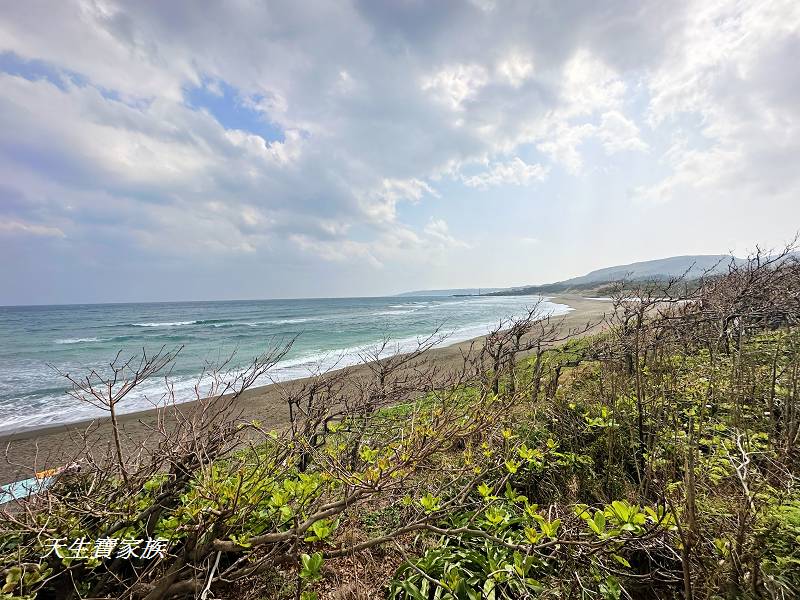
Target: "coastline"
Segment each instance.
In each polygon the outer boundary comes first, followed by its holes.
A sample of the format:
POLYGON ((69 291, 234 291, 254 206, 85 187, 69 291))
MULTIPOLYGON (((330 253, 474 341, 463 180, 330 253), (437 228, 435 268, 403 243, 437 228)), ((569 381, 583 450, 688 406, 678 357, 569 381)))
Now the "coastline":
MULTIPOLYGON (((81 435, 86 434, 86 442, 98 448, 110 444, 110 418, 103 417, 64 424, 35 427, 14 433, 0 434, 0 444, 3 448, 3 455, 0 459, 0 484, 33 476, 34 472, 60 466, 78 451, 84 442, 81 435)), ((312 376, 254 387, 244 392, 238 401, 237 409, 241 411, 241 419, 262 421, 267 429, 279 429, 288 423, 288 411, 283 400, 284 395, 312 380, 312 376)), ((579 295, 562 294, 548 297, 551 301, 569 306, 572 310, 561 317, 563 330, 580 327, 589 322, 597 322, 610 307, 607 301, 585 298, 579 295)), ((173 407, 143 410, 119 415, 118 420, 127 442, 133 447, 146 443, 159 419, 173 407)), ((455 367, 460 363, 462 352, 484 337, 478 337, 429 350, 428 357, 444 370, 455 367)), ((357 377, 367 372, 368 366, 359 364, 335 369, 357 377)), ((197 404, 196 400, 175 405, 182 412, 191 411, 197 404)))

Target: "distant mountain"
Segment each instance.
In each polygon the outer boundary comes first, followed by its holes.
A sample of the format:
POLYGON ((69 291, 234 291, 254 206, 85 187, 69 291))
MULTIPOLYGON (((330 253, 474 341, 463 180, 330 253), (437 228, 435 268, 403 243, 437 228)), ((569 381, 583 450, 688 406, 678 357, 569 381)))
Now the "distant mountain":
MULTIPOLYGON (((618 281, 622 279, 636 279, 636 280, 677 276, 687 273, 689 277, 698 276, 708 270, 717 271, 727 270, 728 264, 732 257, 728 255, 686 255, 639 262, 594 270, 585 275, 569 279, 558 283, 577 285, 586 283, 618 281)), ((735 258, 736 262, 742 259, 735 258)))
POLYGON ((421 296, 477 295, 479 293, 486 295, 520 295, 542 293, 556 293, 571 290, 588 290, 597 288, 605 284, 625 279, 633 280, 661 279, 686 274, 690 278, 699 276, 707 271, 716 272, 725 272, 731 259, 740 264, 744 260, 730 255, 684 255, 608 267, 594 270, 584 275, 553 283, 505 288, 471 288, 419 290, 396 294, 400 297, 421 296))
POLYGON ((516 295, 547 292, 558 292, 573 289, 590 289, 602 284, 626 279, 631 280, 662 279, 685 274, 689 277, 697 277, 707 271, 716 272, 726 271, 731 258, 738 263, 744 260, 728 255, 686 255, 633 263, 594 270, 585 275, 549 284, 522 286, 501 291, 496 295, 516 295))
POLYGON ((505 288, 458 288, 454 289, 421 290, 406 292, 395 295, 399 297, 418 296, 442 296, 465 295, 469 295, 486 294, 503 290, 505 288))

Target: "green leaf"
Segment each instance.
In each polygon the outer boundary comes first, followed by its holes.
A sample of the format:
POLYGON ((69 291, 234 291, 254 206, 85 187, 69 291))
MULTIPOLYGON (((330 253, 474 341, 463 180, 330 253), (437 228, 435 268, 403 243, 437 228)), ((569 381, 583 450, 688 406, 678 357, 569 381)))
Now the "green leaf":
POLYGON ((527 502, 527 497, 523 495, 519 495, 515 492, 511 486, 510 482, 506 482, 505 491, 505 497, 513 502, 527 502))
POLYGON ((14 566, 8 570, 4 587, 2 588, 2 592, 9 593, 13 591, 17 586, 21 578, 22 570, 19 566, 14 566))
POLYGON ((560 525, 560 519, 556 519, 549 522, 545 520, 540 521, 540 526, 544 535, 549 538, 556 538, 558 529, 560 525))
POLYGON ((359 453, 362 460, 367 463, 370 464, 374 462, 379 453, 377 449, 373 450, 365 446, 360 448, 359 453))
POLYGON ((483 592, 485 600, 496 600, 496 585, 493 579, 488 579, 484 583, 483 588, 483 592))
POLYGON ((629 519, 630 508, 627 502, 616 500, 611 503, 611 505, 614 512, 617 516, 621 522, 627 522, 629 519))
POLYGON ((312 555, 304 554, 301 555, 301 562, 302 566, 299 574, 302 579, 312 581, 321 578, 321 569, 323 562, 323 556, 321 552, 317 552, 312 555))
POLYGON ((617 554, 612 554, 612 557, 618 562, 622 565, 628 568, 631 566, 629 562, 623 557, 617 554))
POLYGON ((599 527, 596 522, 592 519, 587 519, 586 522, 588 527, 595 533, 599 535, 603 533, 603 530, 599 528, 599 527))
POLYGON ((495 526, 499 525, 505 521, 508 515, 505 510, 501 509, 497 507, 490 507, 485 513, 486 518, 489 523, 495 526))
POLYGON ((426 493, 419 501, 424 510, 429 513, 438 510, 439 506, 440 498, 433 496, 429 493, 426 493))
POLYGON ((601 533, 605 531, 606 523, 605 516, 603 512, 598 510, 594 513, 593 521, 597 529, 597 532, 601 533))
POLYGON ((307 541, 313 542, 316 541, 321 541, 329 537, 331 533, 335 530, 336 524, 327 519, 322 519, 315 522, 310 526, 311 534, 304 539, 307 541))
POLYGON ((541 534, 533 527, 524 527, 524 534, 526 539, 529 543, 534 544, 538 543, 541 538, 541 534))
POLYGON ((406 580, 400 584, 404 592, 412 597, 413 600, 428 600, 427 598, 413 582, 406 580))
POLYGON ((492 491, 490 487, 484 482, 477 488, 480 494, 483 498, 488 499, 491 494, 492 491))
POLYGON ((524 460, 531 460, 534 458, 535 454, 534 450, 528 448, 526 444, 523 443, 518 449, 518 453, 520 457, 524 460))
POLYGON ((586 519, 590 518, 590 514, 588 510, 589 506, 585 504, 576 504, 574 509, 576 516, 586 519))

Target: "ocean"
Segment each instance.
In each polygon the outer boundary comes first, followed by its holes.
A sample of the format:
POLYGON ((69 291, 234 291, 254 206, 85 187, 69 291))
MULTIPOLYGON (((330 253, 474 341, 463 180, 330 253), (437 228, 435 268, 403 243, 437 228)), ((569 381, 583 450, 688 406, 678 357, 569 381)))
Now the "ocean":
MULTIPOLYGON (((73 422, 104 414, 97 409, 80 404, 65 394, 68 384, 56 369, 74 376, 105 368, 119 351, 126 357, 139 352, 184 346, 170 375, 179 401, 194 400, 193 389, 206 363, 217 362, 235 352, 234 366, 244 364, 275 343, 297 337, 290 351, 260 384, 309 376, 317 367, 345 366, 357 363, 361 354, 388 337, 392 340, 388 352, 406 351, 438 328, 448 336, 438 345, 447 345, 484 334, 503 318, 521 315, 538 300, 533 296, 493 297, 492 296, 383 297, 279 300, 0 307, 0 432, 8 433, 36 427, 73 422)), ((164 381, 155 377, 121 402, 121 413, 150 408, 163 402, 164 381)), ((540 310, 560 315, 570 310, 567 306, 544 301, 540 310)))

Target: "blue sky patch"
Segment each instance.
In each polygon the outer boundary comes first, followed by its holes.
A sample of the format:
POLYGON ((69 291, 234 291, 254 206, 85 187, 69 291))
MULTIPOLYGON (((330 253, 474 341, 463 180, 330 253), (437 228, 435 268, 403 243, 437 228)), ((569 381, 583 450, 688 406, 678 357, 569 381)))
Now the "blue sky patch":
POLYGON ((135 106, 136 102, 126 102, 116 91, 92 84, 88 78, 74 71, 55 66, 48 62, 41 60, 28 60, 12 52, 0 52, 0 72, 24 78, 30 81, 46 80, 63 91, 68 91, 69 84, 81 87, 92 85, 104 98, 125 103, 130 106, 135 106))
POLYGON ((38 60, 26 60, 12 52, 0 52, 0 71, 12 75, 19 76, 31 81, 44 79, 62 89, 66 89, 66 79, 80 85, 85 85, 88 80, 76 73, 57 68, 44 61, 38 60))
POLYGON ((284 141, 284 131, 277 125, 269 121, 262 112, 249 108, 244 102, 238 91, 224 81, 216 82, 213 90, 207 82, 200 86, 185 89, 185 101, 191 107, 197 109, 206 109, 225 129, 236 129, 246 131, 260 136, 269 142, 276 141, 284 141))

